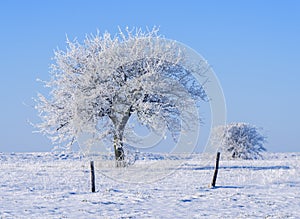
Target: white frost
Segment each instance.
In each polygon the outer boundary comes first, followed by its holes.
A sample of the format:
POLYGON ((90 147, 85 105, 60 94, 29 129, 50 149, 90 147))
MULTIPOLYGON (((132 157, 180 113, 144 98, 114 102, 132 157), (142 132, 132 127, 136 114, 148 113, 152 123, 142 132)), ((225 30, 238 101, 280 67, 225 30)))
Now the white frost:
MULTIPOLYGON (((130 184, 113 180, 102 172, 108 167, 101 167, 101 163, 107 162, 107 158, 95 160, 96 174, 96 193, 90 193, 89 161, 76 154, 66 155, 55 155, 48 153, 22 153, 20 154, 0 154, 0 218, 7 218, 300 218, 299 208, 300 204, 300 153, 272 154, 265 154, 265 160, 246 161, 242 160, 223 160, 221 155, 220 168, 217 180, 217 186, 214 190, 208 188, 213 175, 214 155, 192 155, 191 159, 183 159, 180 167, 174 170, 172 174, 158 181, 148 184, 130 184)), ((168 159, 163 155, 145 155, 136 162, 136 167, 146 165, 150 162, 171 162, 176 161, 175 157, 168 159)), ((112 164, 110 171, 118 171, 112 164)), ((163 169, 169 173, 170 169, 163 169)), ((178 156, 177 161, 183 158, 178 156)))

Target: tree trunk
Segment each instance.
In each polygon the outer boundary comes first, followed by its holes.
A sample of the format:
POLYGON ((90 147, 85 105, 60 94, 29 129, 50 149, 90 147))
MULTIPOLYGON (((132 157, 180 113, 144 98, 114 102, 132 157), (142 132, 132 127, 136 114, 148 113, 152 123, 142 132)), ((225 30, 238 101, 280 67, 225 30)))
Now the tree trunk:
POLYGON ((114 149, 116 162, 116 166, 119 167, 124 167, 125 165, 125 155, 123 147, 123 136, 125 128, 126 125, 131 115, 132 106, 131 106, 123 113, 116 113, 110 117, 115 127, 114 142, 114 149))
POLYGON ((124 160, 125 158, 123 147, 122 138, 120 138, 116 133, 114 136, 114 148, 116 163, 116 167, 121 167, 125 166, 124 160))

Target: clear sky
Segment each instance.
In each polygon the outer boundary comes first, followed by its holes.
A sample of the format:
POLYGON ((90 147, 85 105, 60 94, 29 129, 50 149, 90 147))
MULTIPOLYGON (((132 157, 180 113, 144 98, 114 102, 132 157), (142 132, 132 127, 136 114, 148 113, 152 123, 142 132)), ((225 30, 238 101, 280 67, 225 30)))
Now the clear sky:
POLYGON ((201 54, 210 63, 218 77, 223 88, 227 106, 227 122, 247 122, 263 128, 268 137, 267 151, 284 152, 300 151, 300 115, 300 5, 300 1, 292 0, 213 1, 189 0, 153 0, 137 1, 111 0, 107 1, 91 0, 58 0, 38 1, 28 0, 24 1, 4 0, 0 3, 0 69, 1 75, 0 98, 1 103, 0 124, 0 152, 43 151, 51 151, 52 145, 47 138, 38 134, 32 134, 33 128, 28 124, 27 119, 34 122, 38 120, 36 111, 30 106, 33 102, 31 98, 36 96, 38 91, 45 92, 40 84, 36 82, 36 78, 49 79, 49 68, 54 49, 58 48, 65 49, 66 33, 70 39, 77 37, 80 41, 88 34, 107 30, 112 33, 117 33, 117 27, 151 27, 155 25, 160 27, 160 33, 167 38, 179 41, 191 47, 201 54))

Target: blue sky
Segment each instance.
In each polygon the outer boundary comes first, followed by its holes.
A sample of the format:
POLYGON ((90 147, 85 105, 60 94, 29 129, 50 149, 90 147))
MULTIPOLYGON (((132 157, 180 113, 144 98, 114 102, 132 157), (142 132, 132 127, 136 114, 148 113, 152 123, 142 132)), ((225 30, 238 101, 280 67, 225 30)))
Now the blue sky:
POLYGON ((281 152, 300 151, 299 135, 300 113, 300 103, 299 99, 300 89, 300 1, 292 0, 280 1, 272 0, 234 1, 230 0, 224 1, 199 0, 167 1, 156 0, 146 1, 123 1, 71 0, 27 1, 5 0, 0 2, 0 67, 1 75, 0 98, 1 103, 0 124, 0 152, 43 151, 51 151, 52 145, 47 138, 38 134, 32 134, 33 129, 26 120, 37 121, 37 114, 30 106, 38 91, 44 92, 42 85, 36 82, 36 78, 49 79, 49 67, 54 50, 58 47, 65 49, 66 33, 70 39, 77 37, 80 41, 88 34, 107 30, 112 33, 117 33, 117 27, 151 27, 155 25, 160 27, 160 33, 168 38, 177 40, 193 48, 208 60, 218 77, 222 86, 226 100, 228 122, 247 122, 263 128, 268 137, 268 143, 266 147, 268 151, 281 152))

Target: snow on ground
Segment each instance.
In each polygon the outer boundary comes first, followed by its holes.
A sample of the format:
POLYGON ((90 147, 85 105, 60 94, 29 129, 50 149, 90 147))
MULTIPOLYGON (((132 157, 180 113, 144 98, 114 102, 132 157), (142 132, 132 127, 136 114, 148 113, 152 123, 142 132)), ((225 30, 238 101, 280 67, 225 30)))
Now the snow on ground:
POLYGON ((208 188, 212 179, 215 155, 201 154, 196 154, 189 158, 177 157, 166 157, 152 154, 140 158, 133 166, 126 168, 114 168, 111 161, 102 157, 94 157, 96 172, 96 193, 90 193, 90 178, 89 159, 81 157, 77 154, 65 155, 57 155, 50 153, 26 153, 6 154, 0 153, 0 218, 300 218, 300 153, 266 154, 265 160, 245 161, 224 160, 221 155, 220 167, 216 188, 208 188))

